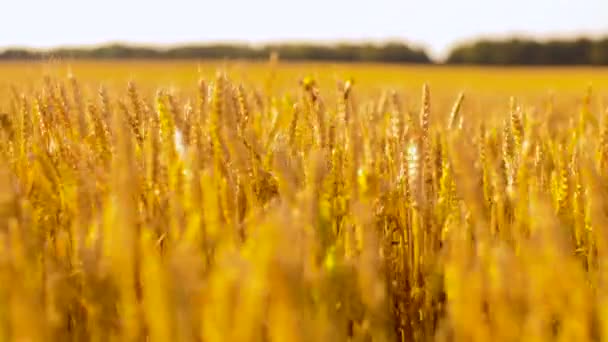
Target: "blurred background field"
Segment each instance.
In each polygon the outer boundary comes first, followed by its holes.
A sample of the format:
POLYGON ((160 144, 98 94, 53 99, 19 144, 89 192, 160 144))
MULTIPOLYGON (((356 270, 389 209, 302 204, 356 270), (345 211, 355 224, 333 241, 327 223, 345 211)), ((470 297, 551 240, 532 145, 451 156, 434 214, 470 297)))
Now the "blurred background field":
POLYGON ((358 91, 366 95, 378 96, 383 92, 391 90, 400 92, 412 107, 418 106, 420 84, 429 83, 439 106, 438 112, 447 112, 455 96, 461 91, 469 95, 466 110, 486 114, 495 110, 497 103, 507 104, 509 96, 516 96, 529 105, 542 107, 550 99, 560 106, 570 106, 580 102, 586 88, 592 86, 596 96, 593 105, 603 109, 608 102, 608 68, 583 66, 575 67, 514 67, 410 65, 349 63, 326 63, 282 62, 272 67, 268 62, 234 61, 161 61, 120 60, 116 61, 78 61, 0 62, 0 94, 6 94, 11 85, 23 90, 32 89, 41 84, 44 76, 59 77, 76 76, 83 85, 83 91, 95 93, 100 84, 115 92, 124 90, 128 81, 135 81, 143 92, 151 95, 160 87, 173 90, 191 97, 196 91, 196 85, 199 79, 212 79, 218 69, 226 70, 236 82, 252 86, 261 91, 267 90, 268 85, 278 92, 274 95, 294 94, 298 87, 298 81, 308 76, 314 77, 322 91, 334 92, 338 81, 352 78, 357 85, 358 91))
MULTIPOLYGON (((572 93, 578 92, 590 84, 599 91, 608 90, 608 68, 578 66, 580 67, 520 67, 407 65, 347 63, 318 63, 288 62, 282 61, 275 69, 277 87, 283 89, 297 86, 292 80, 311 75, 323 86, 334 87, 336 81, 351 77, 366 91, 391 88, 419 90, 420 83, 427 82, 437 91, 461 90, 482 95, 542 95, 551 91, 572 93)), ((161 61, 117 60, 119 61, 27 62, 0 62, 0 81, 3 86, 13 83, 28 85, 44 76, 65 76, 71 73, 84 82, 103 83, 109 86, 121 86, 129 80, 136 81, 144 86, 185 86, 195 84, 199 78, 212 78, 220 67, 227 70, 234 79, 250 83, 261 83, 268 79, 272 68, 266 62, 212 61, 195 62, 189 61, 161 61)))

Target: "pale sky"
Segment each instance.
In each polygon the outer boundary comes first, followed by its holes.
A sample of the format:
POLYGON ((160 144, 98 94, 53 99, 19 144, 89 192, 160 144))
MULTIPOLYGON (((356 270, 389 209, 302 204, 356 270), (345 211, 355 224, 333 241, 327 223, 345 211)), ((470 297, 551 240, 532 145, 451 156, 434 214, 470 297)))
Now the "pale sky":
POLYGON ((365 0, 312 0, 300 1, 278 0, 174 0, 170 1, 148 0, 0 0, 5 2, 0 13, 0 46, 20 46, 43 47, 62 45, 94 44, 114 41, 163 44, 174 43, 220 41, 266 42, 296 40, 371 40, 400 39, 425 47, 434 56, 444 55, 453 43, 481 36, 524 34, 538 38, 579 35, 608 35, 608 0, 365 0))

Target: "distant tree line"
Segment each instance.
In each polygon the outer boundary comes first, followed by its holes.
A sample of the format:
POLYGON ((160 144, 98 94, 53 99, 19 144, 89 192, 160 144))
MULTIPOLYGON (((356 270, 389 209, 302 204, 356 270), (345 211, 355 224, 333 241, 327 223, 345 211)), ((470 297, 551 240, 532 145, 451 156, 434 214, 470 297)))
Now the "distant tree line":
MULTIPOLYGON (((237 59, 257 60, 266 59, 275 51, 282 60, 301 61, 389 62, 394 63, 411 63, 428 64, 435 63, 423 49, 412 47, 402 43, 380 44, 337 44, 333 45, 313 44, 274 44, 262 46, 253 46, 242 44, 189 45, 167 48, 144 47, 115 44, 91 48, 61 48, 46 50, 10 49, 0 50, 0 60, 44 60, 56 58, 63 59, 237 59)), ((539 41, 515 38, 508 40, 482 40, 457 46, 452 49, 444 63, 449 64, 493 65, 608 65, 608 38, 596 40, 586 39, 539 41)))
POLYGON ((0 52, 0 60, 33 60, 57 58, 64 59, 225 59, 246 59, 251 60, 266 59, 273 53, 277 53, 281 59, 297 61, 333 61, 366 62, 419 63, 423 64, 432 62, 425 51, 400 43, 389 43, 384 45, 364 44, 342 44, 332 45, 310 44, 279 44, 256 47, 245 45, 232 44, 192 45, 169 48, 140 47, 116 44, 92 48, 60 48, 48 50, 8 49, 0 52))
POLYGON ((608 65, 608 38, 593 40, 580 38, 575 40, 554 40, 543 42, 521 39, 513 39, 500 41, 482 40, 476 42, 455 47, 450 53, 446 61, 447 64, 505 65, 608 65))

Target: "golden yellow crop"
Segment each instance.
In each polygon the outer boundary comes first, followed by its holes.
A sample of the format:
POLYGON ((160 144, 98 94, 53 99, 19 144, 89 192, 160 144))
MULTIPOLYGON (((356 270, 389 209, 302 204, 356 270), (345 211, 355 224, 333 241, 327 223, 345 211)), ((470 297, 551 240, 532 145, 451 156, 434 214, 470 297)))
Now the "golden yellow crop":
POLYGON ((608 341, 608 114, 606 110, 607 71, 590 69, 494 69, 303 64, 282 64, 274 60, 270 63, 113 63, 0 64, 0 341, 608 341))

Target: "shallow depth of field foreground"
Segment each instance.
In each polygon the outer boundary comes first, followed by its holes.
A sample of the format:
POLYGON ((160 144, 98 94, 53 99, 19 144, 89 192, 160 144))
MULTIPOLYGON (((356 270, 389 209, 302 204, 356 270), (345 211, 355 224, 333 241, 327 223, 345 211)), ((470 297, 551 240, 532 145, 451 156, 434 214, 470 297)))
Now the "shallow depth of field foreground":
POLYGON ((194 65, 79 64, 75 65, 0 65, 0 341, 485 341, 608 341, 608 111, 606 71, 589 69, 519 70, 385 67, 377 65, 299 66, 271 62, 267 65, 216 64, 194 65))

